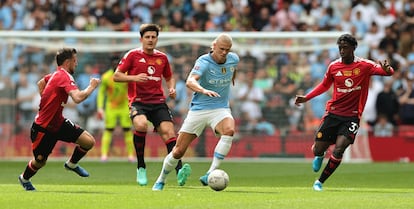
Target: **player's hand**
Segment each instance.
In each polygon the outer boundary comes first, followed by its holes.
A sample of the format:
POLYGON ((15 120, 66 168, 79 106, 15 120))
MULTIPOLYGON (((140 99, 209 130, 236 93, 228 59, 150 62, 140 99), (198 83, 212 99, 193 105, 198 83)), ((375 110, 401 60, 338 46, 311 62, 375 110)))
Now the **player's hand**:
POLYGON ((389 72, 390 70, 390 65, 387 60, 382 61, 384 62, 378 61, 384 71, 389 72))
POLYGON ((135 81, 138 82, 144 82, 148 80, 148 75, 145 73, 141 73, 135 76, 135 81))
POLYGON ((99 85, 100 81, 100 79, 98 78, 91 78, 90 81, 90 86, 94 89, 99 85))
POLYGON ((98 108, 96 116, 98 120, 103 120, 104 118, 104 110, 102 108, 98 108))
POLYGON ((217 92, 209 90, 204 90, 202 93, 210 97, 221 97, 217 92))
POLYGON ((176 97, 176 90, 174 88, 170 88, 172 89, 169 89, 169 96, 171 99, 175 99, 176 97))
POLYGON ((296 95, 295 101, 295 105, 298 106, 302 103, 306 102, 307 100, 305 96, 301 95, 296 95))

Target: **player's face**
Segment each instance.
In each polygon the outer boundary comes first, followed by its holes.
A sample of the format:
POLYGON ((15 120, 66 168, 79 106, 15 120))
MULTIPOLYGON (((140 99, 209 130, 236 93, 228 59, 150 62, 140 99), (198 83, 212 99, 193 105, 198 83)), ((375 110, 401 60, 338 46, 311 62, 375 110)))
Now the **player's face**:
POLYGON ((74 74, 75 69, 78 63, 77 62, 77 56, 75 53, 72 58, 67 61, 69 61, 69 65, 68 69, 69 68, 68 70, 70 74, 74 74))
POLYGON ((143 50, 146 51, 151 51, 155 49, 158 39, 156 31, 148 31, 144 33, 143 37, 141 37, 141 41, 143 50))
POLYGON ((353 46, 348 43, 344 41, 341 41, 338 45, 339 52, 342 59, 345 63, 349 63, 353 61, 354 55, 354 46, 353 46))
POLYGON ((225 63, 228 52, 229 53, 232 46, 233 45, 229 42, 223 41, 217 41, 213 46, 213 53, 212 55, 215 61, 220 64, 225 63))

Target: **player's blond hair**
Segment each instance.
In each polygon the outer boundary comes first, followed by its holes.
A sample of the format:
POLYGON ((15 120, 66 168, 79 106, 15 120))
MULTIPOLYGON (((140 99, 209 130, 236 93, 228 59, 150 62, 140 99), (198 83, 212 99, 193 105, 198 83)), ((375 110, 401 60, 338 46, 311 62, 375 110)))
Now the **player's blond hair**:
POLYGON ((232 44, 232 38, 229 34, 225 33, 222 33, 220 34, 213 40, 211 48, 212 50, 214 45, 215 44, 220 41, 226 42, 232 44))

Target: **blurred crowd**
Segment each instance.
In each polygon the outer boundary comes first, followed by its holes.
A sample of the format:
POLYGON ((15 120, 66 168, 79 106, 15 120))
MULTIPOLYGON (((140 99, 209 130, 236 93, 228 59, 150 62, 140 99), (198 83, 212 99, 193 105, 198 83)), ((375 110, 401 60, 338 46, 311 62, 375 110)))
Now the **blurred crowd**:
MULTIPOLYGON (((363 118, 369 125, 369 131, 378 136, 392 136, 401 125, 414 125, 414 93, 413 89, 414 70, 414 0, 205 0, 45 0, 0 0, 0 30, 86 31, 139 31, 140 24, 153 22, 159 24, 163 31, 176 32, 181 31, 232 32, 255 31, 342 31, 353 34, 360 41, 355 55, 375 60, 388 59, 396 71, 392 78, 373 77, 366 109, 363 118)), ((319 50, 307 52, 272 53, 263 55, 248 51, 240 54, 241 59, 237 81, 232 91, 232 107, 240 133, 273 135, 277 133, 283 136, 292 131, 314 130, 324 113, 324 105, 330 98, 329 92, 319 96, 303 106, 295 106, 293 101, 296 94, 305 94, 322 80, 328 64, 339 56, 335 47, 334 50, 319 50)), ((29 127, 36 112, 38 99, 36 83, 40 77, 55 70, 54 54, 37 48, 3 44, 0 53, 1 62, 0 87, 0 123, 12 123, 16 121, 21 128, 29 127)), ((177 99, 168 102, 177 118, 181 118, 187 111, 188 102, 191 94, 185 87, 185 79, 195 59, 209 48, 196 45, 176 45, 159 48, 168 53, 177 81, 177 99)), ((84 88, 88 83, 90 76, 100 77, 103 72, 110 68, 110 63, 106 63, 110 54, 90 54, 79 55, 79 64, 75 78, 80 88, 84 88)), ((96 98, 92 97, 78 106, 70 102, 71 108, 66 108, 66 116, 86 127, 98 130, 102 127, 102 123, 96 119, 96 98)))

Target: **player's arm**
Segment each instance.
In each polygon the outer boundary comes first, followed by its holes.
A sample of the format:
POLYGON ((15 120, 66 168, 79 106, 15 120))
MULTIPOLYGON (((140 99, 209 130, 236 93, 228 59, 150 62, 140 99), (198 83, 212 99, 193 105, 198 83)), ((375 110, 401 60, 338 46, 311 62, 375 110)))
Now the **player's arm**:
POLYGON ((195 92, 201 93, 211 97, 220 97, 220 95, 216 92, 209 90, 206 89, 201 86, 198 81, 200 79, 200 75, 190 73, 189 77, 187 78, 186 85, 188 88, 195 92))
POLYGON ((382 61, 384 62, 378 61, 378 62, 380 65, 382 69, 386 74, 387 75, 392 75, 394 74, 394 70, 390 65, 387 60, 382 61))
POLYGON ((40 79, 37 83, 39 93, 41 96, 45 88, 46 84, 46 82, 44 78, 40 79))
POLYGON ((128 75, 126 72, 122 72, 119 68, 117 68, 113 76, 114 81, 117 82, 144 82, 148 80, 148 77, 146 73, 141 73, 137 75, 128 75))
POLYGON ((101 119, 103 118, 104 112, 103 108, 104 108, 105 97, 106 89, 106 79, 103 75, 102 80, 102 81, 98 91, 97 98, 97 108, 98 118, 101 119))
POLYGON ((83 90, 75 89, 70 91, 69 94, 74 102, 77 104, 78 104, 83 101, 96 89, 99 84, 100 80, 97 78, 91 78, 90 81, 89 85, 83 90))
POLYGON ((40 95, 42 95, 43 92, 45 88, 47 83, 51 76, 51 74, 49 74, 45 76, 37 82, 38 90, 40 95))
POLYGON ((327 78, 326 74, 325 76, 321 83, 320 83, 311 91, 306 95, 297 95, 296 94, 295 105, 299 105, 300 103, 304 103, 317 96, 327 91, 331 87, 333 80, 327 78))
POLYGON ((232 78, 232 83, 234 87, 235 84, 236 74, 237 70, 234 70, 232 78))
POLYGON ((166 79, 166 85, 168 89, 169 95, 170 98, 175 99, 176 97, 176 91, 175 86, 176 88, 176 82, 173 76, 169 77, 171 78, 166 79))

